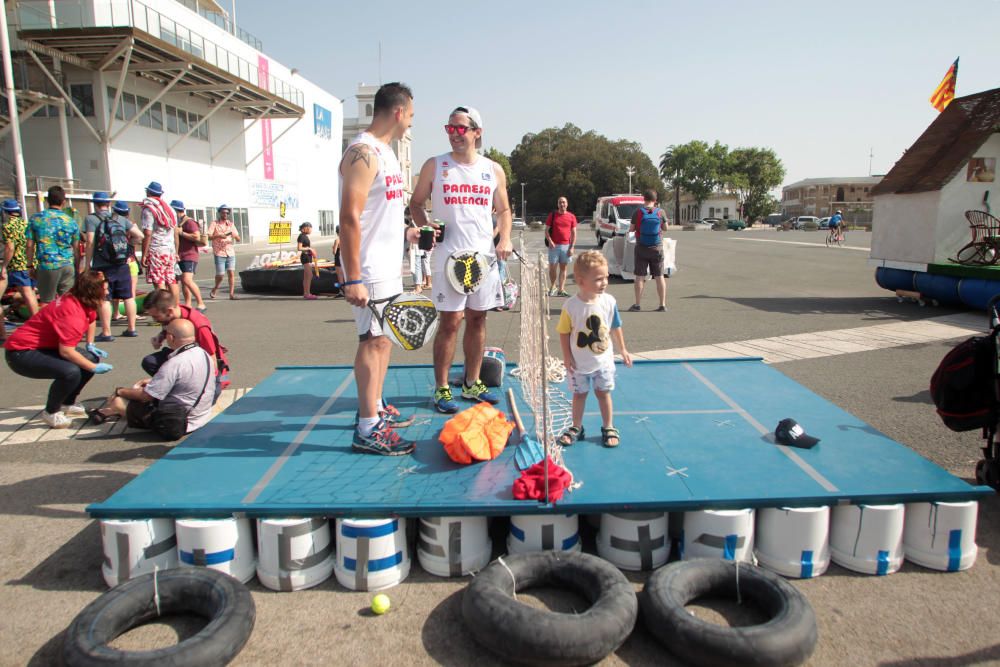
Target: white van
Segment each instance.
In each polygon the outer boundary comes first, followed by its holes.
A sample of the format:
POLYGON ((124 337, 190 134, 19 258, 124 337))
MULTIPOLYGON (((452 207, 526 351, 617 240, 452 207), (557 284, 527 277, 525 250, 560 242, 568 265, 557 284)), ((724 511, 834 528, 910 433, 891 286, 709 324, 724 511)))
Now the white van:
POLYGON ((600 197, 597 202, 593 218, 596 229, 596 239, 599 248, 603 247, 604 243, 615 236, 627 234, 633 213, 645 204, 642 195, 626 194, 619 194, 600 197))

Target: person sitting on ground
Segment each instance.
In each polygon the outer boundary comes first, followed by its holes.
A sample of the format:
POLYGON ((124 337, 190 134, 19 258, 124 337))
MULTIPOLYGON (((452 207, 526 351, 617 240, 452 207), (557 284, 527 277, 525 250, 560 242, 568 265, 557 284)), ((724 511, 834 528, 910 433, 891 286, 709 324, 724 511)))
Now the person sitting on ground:
POLYGON ((183 319, 192 322, 195 328, 195 339, 198 345, 208 353, 215 365, 215 383, 213 388, 212 403, 216 402, 223 388, 224 378, 229 366, 222 359, 223 352, 208 317, 196 309, 178 303, 173 294, 167 290, 156 290, 147 295, 144 304, 147 314, 163 326, 162 331, 151 339, 152 346, 157 351, 144 357, 141 363, 143 370, 151 376, 155 375, 164 362, 171 356, 172 348, 163 346, 166 340, 166 327, 172 320, 183 319))
POLYGON ((603 446, 616 448, 620 443, 619 431, 613 426, 613 409, 611 393, 615 385, 615 371, 612 341, 619 348, 625 366, 632 367, 632 358, 625 346, 621 320, 615 298, 606 292, 608 284, 608 263, 600 252, 591 250, 582 253, 574 264, 574 279, 579 292, 564 303, 557 328, 559 332, 564 364, 568 373, 568 383, 573 393, 572 408, 572 424, 559 438, 558 443, 568 447, 584 437, 583 418, 587 396, 592 385, 599 405, 603 423, 601 430, 603 446))
MULTIPOLYGON (((317 259, 315 250, 311 246, 309 235, 312 229, 312 225, 308 222, 304 222, 299 227, 300 233, 297 239, 297 249, 300 253, 300 262, 303 268, 303 298, 307 300, 316 300, 317 296, 311 293, 311 285, 314 274, 314 263, 317 259)), ((318 275, 318 269, 315 269, 315 275, 318 275)))
POLYGON ((41 420, 54 429, 68 428, 72 417, 86 415, 85 407, 77 402, 80 393, 94 375, 112 371, 112 365, 101 361, 108 354, 89 343, 85 351, 77 350, 77 345, 88 331, 93 334, 97 313, 107 295, 107 286, 103 274, 97 271, 88 271, 79 275, 70 290, 40 310, 10 336, 4 346, 6 362, 12 371, 21 376, 34 379, 53 379, 41 420))
POLYGON ((130 427, 153 430, 171 440, 202 427, 211 417, 212 393, 209 387, 215 371, 211 356, 195 343, 195 325, 189 320, 178 318, 168 323, 164 329, 166 342, 170 350, 168 357, 151 379, 143 379, 131 387, 118 387, 102 406, 90 414, 93 422, 102 423, 112 416, 125 417, 130 427), (166 430, 161 424, 168 410, 186 412, 186 422, 180 432, 173 433, 166 430))

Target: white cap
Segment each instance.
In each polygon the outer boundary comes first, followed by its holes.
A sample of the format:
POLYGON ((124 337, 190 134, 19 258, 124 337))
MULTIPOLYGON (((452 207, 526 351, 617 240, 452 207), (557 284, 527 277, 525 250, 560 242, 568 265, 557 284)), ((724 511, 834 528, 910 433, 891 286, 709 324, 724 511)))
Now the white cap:
MULTIPOLYGON (((465 105, 461 105, 452 110, 452 115, 458 113, 463 113, 468 116, 476 128, 484 130, 484 126, 480 112, 473 107, 465 105)), ((476 147, 479 148, 483 145, 481 137, 476 142, 476 147)))

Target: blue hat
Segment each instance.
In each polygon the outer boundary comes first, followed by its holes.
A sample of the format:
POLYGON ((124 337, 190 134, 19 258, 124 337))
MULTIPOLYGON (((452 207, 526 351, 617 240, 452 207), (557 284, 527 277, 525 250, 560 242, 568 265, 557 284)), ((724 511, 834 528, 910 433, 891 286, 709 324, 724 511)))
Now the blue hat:
POLYGON ((175 199, 170 202, 170 207, 176 211, 184 211, 185 207, 183 202, 175 199))
POLYGON ((217 207, 217 211, 227 210, 230 211, 232 210, 230 206, 226 204, 221 204, 217 207))
POLYGON ((106 204, 111 202, 112 200, 110 196, 107 192, 98 191, 93 194, 92 199, 93 203, 98 204, 106 204))
POLYGON ((20 212, 21 208, 19 202, 14 199, 5 199, 2 203, 2 210, 9 213, 20 212))
POLYGON ((147 186, 146 190, 156 196, 161 196, 163 193, 163 189, 160 183, 153 181, 147 186))
POLYGON ((124 215, 127 215, 129 212, 129 207, 127 203, 122 201, 116 201, 113 206, 113 210, 117 213, 124 215))

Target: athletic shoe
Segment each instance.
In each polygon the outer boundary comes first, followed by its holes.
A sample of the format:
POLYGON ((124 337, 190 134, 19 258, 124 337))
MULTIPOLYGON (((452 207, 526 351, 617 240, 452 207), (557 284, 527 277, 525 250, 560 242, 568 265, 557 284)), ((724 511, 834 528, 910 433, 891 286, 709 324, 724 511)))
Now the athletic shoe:
POLYGON ((481 380, 477 380, 471 387, 463 385, 462 392, 462 398, 479 402, 487 402, 493 405, 499 403, 499 397, 491 391, 481 380))
POLYGON ((127 337, 131 338, 133 337, 137 337, 138 335, 137 331, 135 329, 131 330, 127 330, 120 334, 123 337, 127 337))
POLYGON ((569 293, 564 290, 558 290, 556 294, 556 296, 561 297, 570 297, 569 293))
POLYGON ((557 296, 558 292, 558 290, 554 287, 548 291, 548 296, 553 297, 557 296))
POLYGON ((76 403, 72 405, 62 405, 62 411, 65 415, 70 416, 86 416, 87 412, 86 407, 79 403, 76 403))
POLYGON ((667 311, 667 307, 663 306, 659 306, 656 310, 656 312, 665 312, 667 311))
POLYGON ((634 304, 627 309, 630 312, 638 312, 642 309, 641 308, 638 304, 634 304))
POLYGON ((51 413, 43 411, 42 414, 42 420, 53 429, 63 429, 68 428, 71 424, 71 419, 61 412, 51 413))
POLYGON ((95 342, 113 342, 116 338, 112 335, 99 334, 94 338, 95 342))
POLYGON ((395 431, 384 419, 380 419, 369 436, 362 436, 359 431, 355 430, 352 444, 352 448, 358 451, 386 456, 398 456, 411 454, 415 448, 415 443, 401 439, 395 431))
POLYGON ((379 411, 379 416, 389 424, 393 428, 404 428, 410 426, 414 420, 414 415, 402 416, 399 410, 394 406, 390 404, 385 404, 383 409, 379 411))
POLYGON ((458 404, 454 401, 450 387, 446 385, 438 388, 434 395, 434 405, 438 412, 448 414, 452 414, 458 412, 458 404))

